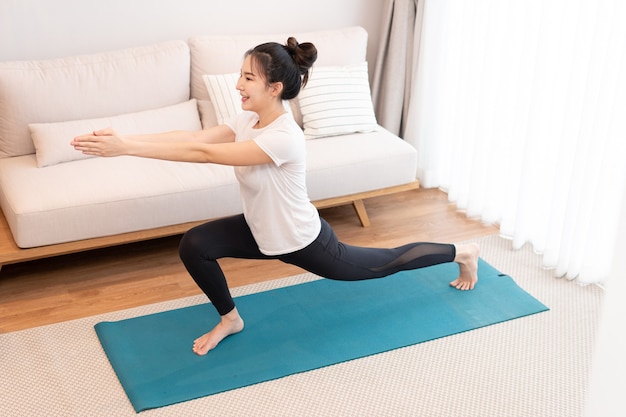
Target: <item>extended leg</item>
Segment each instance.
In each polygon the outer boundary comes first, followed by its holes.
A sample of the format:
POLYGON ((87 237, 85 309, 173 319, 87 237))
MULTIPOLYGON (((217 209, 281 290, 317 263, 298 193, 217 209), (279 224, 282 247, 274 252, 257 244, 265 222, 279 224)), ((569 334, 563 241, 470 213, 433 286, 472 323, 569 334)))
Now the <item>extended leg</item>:
POLYGON ((360 280, 384 277, 402 270, 410 270, 448 262, 457 262, 462 270, 460 275, 454 282, 454 286, 459 289, 472 289, 477 279, 476 271, 478 254, 478 247, 473 245, 454 246, 456 245, 424 242, 418 242, 405 245, 395 248, 373 248, 352 246, 339 242, 336 236, 328 224, 322 220, 322 231, 316 241, 302 250, 279 257, 283 261, 297 265, 309 271, 330 279, 343 280, 360 280))

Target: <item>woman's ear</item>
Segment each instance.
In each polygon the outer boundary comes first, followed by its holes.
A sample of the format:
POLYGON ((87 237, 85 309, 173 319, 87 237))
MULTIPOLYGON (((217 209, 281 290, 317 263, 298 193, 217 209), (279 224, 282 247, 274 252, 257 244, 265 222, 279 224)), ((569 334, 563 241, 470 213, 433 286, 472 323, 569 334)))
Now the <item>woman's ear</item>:
POLYGON ((275 82, 270 85, 271 92, 272 96, 280 96, 282 92, 283 88, 283 83, 281 82, 275 82))

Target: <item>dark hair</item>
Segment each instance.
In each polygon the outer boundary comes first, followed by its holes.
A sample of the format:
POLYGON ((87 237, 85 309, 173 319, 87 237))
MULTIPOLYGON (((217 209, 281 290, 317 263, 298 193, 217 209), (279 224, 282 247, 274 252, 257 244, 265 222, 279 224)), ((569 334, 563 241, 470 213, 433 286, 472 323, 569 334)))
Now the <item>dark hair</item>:
POLYGON ((294 37, 289 37, 285 46, 275 42, 261 44, 246 52, 245 57, 251 56, 253 65, 258 68, 268 83, 283 82, 283 89, 280 99, 287 100, 295 98, 308 80, 310 68, 317 59, 317 49, 313 44, 308 42, 299 44, 294 37))

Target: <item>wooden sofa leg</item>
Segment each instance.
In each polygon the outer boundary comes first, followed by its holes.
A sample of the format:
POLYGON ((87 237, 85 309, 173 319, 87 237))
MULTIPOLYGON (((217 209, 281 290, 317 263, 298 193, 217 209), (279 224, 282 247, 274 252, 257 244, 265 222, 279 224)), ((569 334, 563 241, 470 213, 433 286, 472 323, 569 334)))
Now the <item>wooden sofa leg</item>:
POLYGON ((363 227, 367 227, 370 226, 370 222, 367 214, 363 200, 354 200, 352 203, 358 217, 363 227))

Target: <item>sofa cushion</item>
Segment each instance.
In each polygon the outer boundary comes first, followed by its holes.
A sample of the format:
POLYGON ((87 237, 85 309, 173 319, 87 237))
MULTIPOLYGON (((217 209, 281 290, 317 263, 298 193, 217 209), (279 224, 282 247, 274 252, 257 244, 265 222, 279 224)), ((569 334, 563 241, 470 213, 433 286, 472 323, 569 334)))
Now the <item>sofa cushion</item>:
POLYGON ((37 167, 43 167, 65 162, 94 157, 77 151, 68 144, 75 136, 108 127, 115 129, 119 134, 155 133, 176 130, 201 130, 201 125, 196 100, 194 99, 185 102, 157 109, 103 118, 51 123, 40 123, 28 124, 36 151, 37 167))
POLYGON ((188 45, 182 41, 170 41, 153 45, 87 55, 39 61, 16 61, 0 63, 0 158, 30 154, 36 152, 27 126, 31 123, 44 123, 96 118, 157 108, 189 100, 189 74, 190 58, 188 45))
MULTIPOLYGON (((318 50, 318 58, 315 65, 324 66, 339 66, 360 64, 366 60, 367 44, 367 33, 365 29, 357 26, 333 30, 262 35, 216 36, 211 35, 190 37, 188 41, 191 57, 191 97, 198 99, 203 126, 208 127, 218 124, 215 112, 215 107, 211 101, 203 79, 204 74, 218 74, 239 73, 245 52, 259 44, 272 41, 281 43, 285 43, 289 36, 293 36, 300 42, 313 42, 318 50)), ((296 121, 301 124, 299 110, 292 105, 292 112, 296 121)))
POLYGON ((327 137, 307 141, 307 189, 311 200, 317 200, 330 198, 375 190, 414 182, 417 163, 417 153, 414 147, 385 129, 381 127, 377 132, 348 134, 338 137, 327 137))
POLYGON ((275 41, 273 42, 285 43, 289 36, 294 36, 300 42, 313 42, 318 50, 318 59, 315 65, 326 66, 334 65, 338 66, 359 64, 366 60, 367 40, 367 32, 361 27, 352 27, 341 29, 324 31, 282 34, 228 36, 195 36, 188 39, 191 56, 191 96, 197 99, 210 100, 202 78, 204 74, 223 74, 239 72, 242 64, 245 52, 261 43, 275 41))
POLYGON ((378 130, 378 126, 373 108, 369 83, 367 62, 352 66, 313 67, 309 80, 298 96, 298 101, 303 120, 304 133, 307 139, 361 132, 369 132, 378 130))
POLYGON ((241 212, 238 186, 232 167, 213 164, 195 164, 134 157, 94 158, 55 165, 42 169, 36 167, 35 154, 17 157, 0 159, 0 202, 16 243, 20 247, 25 248, 74 241, 220 217, 241 212))

